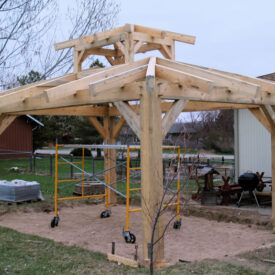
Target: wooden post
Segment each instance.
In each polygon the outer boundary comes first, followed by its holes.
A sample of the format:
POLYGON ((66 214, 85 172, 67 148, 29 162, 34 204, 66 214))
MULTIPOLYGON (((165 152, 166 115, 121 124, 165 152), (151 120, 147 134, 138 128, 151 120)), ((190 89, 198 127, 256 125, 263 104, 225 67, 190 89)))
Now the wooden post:
MULTIPOLYGON (((108 115, 105 115, 103 119, 103 127, 102 125, 98 120, 96 117, 90 117, 88 118, 90 121, 101 135, 104 139, 104 144, 107 144, 112 145, 116 144, 116 138, 119 133, 125 122, 125 118, 120 118, 116 124, 115 121, 115 117, 112 117, 108 115)), ((105 153, 104 157, 104 165, 106 170, 110 167, 114 167, 116 164, 116 150, 114 149, 109 149, 109 160, 110 162, 108 167, 108 160, 105 153)), ((116 173, 116 169, 111 169, 106 172, 105 180, 106 184, 109 184, 115 182, 117 177, 116 173)), ((109 195, 109 204, 113 205, 117 203, 117 196, 115 192, 108 189, 109 195)), ((116 188, 116 184, 115 184, 111 186, 115 188, 116 188)))
POLYGON ((275 234, 275 127, 273 126, 271 130, 271 144, 272 162, 272 221, 273 231, 275 234))
MULTIPOLYGON (((104 118, 104 129, 105 131, 104 144, 108 144, 111 145, 116 144, 116 139, 112 137, 112 130, 114 126, 114 117, 106 116, 104 118)), ((105 169, 108 169, 108 160, 109 162, 109 167, 114 167, 116 164, 116 150, 114 149, 109 149, 109 159, 106 158, 106 155, 104 155, 104 161, 105 169)), ((115 182, 117 177, 116 173, 116 169, 115 168, 105 172, 107 173, 105 178, 106 180, 106 184, 109 184, 115 182)), ((109 201, 110 205, 113 205, 117 203, 117 196, 115 192, 111 190, 107 189, 109 190, 109 201)), ((116 184, 113 184, 112 187, 116 189, 116 184)))
POLYGON ((79 52, 76 50, 74 50, 74 72, 77 73, 81 71, 81 63, 79 59, 79 52))
MULTIPOLYGON (((148 262, 148 246, 151 242, 151 236, 153 227, 153 223, 160 206, 163 195, 163 185, 162 162, 162 132, 161 101, 158 94, 159 88, 149 91, 144 88, 143 87, 140 105, 141 145, 141 174, 142 196, 142 211, 143 233, 143 259, 148 262)), ((157 265, 164 263, 164 240, 162 237, 159 242, 154 245, 154 264, 157 265)), ((163 215, 161 215, 156 225, 154 240, 158 239, 162 236, 164 228, 163 229, 164 224, 163 215)))
MULTIPOLYGON (((270 126, 271 132, 271 148, 272 168, 272 221, 273 231, 275 234, 275 121, 274 119, 275 115, 274 111, 272 107, 267 105, 262 105, 261 107, 264 119, 268 124, 270 126)), ((264 124, 261 120, 262 124, 264 124)))

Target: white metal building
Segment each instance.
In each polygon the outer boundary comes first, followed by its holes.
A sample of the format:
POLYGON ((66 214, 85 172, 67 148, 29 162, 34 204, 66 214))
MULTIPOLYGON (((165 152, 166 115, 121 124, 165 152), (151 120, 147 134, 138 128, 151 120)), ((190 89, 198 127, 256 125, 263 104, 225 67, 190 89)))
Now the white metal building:
POLYGON ((234 112, 235 149, 235 180, 237 180, 237 177, 241 174, 248 171, 257 172, 265 172, 264 177, 271 177, 272 172, 271 167, 271 135, 264 127, 254 116, 250 111, 246 109, 236 110, 234 112))
MULTIPOLYGON (((239 175, 247 171, 257 172, 264 172, 265 177, 272 177, 271 150, 271 134, 267 130, 256 118, 248 109, 244 109, 240 110, 234 110, 234 130, 235 134, 234 138, 235 146, 235 181, 239 175)), ((259 76, 259 78, 264 79, 271 81, 275 81, 275 73, 259 76)))

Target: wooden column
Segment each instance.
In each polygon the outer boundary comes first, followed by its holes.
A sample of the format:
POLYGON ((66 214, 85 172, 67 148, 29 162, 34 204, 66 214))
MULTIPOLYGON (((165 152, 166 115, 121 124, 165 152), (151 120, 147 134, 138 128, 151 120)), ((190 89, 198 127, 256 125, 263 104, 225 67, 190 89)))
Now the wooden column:
MULTIPOLYGON (((88 117, 89 120, 104 139, 104 144, 106 144, 111 145, 116 144, 116 138, 120 132, 125 122, 125 120, 123 117, 119 118, 117 122, 115 123, 116 118, 114 117, 110 117, 109 115, 105 115, 103 119, 103 125, 100 123, 96 117, 88 117)), ((109 149, 109 152, 110 162, 108 166, 108 160, 105 154, 104 159, 104 168, 107 169, 116 165, 116 150, 114 149, 109 149)), ((106 173, 105 176, 105 182, 108 184, 115 182, 117 177, 116 176, 116 169, 112 169, 106 173)), ((117 196, 115 192, 108 189, 109 191, 109 202, 112 206, 113 205, 117 203, 117 196)), ((113 185, 113 187, 116 188, 116 184, 113 185)))
POLYGON ((270 127, 271 137, 271 155, 272 161, 271 159, 272 165, 272 221, 273 231, 275 234, 275 113, 271 105, 262 105, 261 107, 262 113, 266 119, 266 123, 268 123, 270 127))
MULTIPOLYGON (((104 127, 105 131, 104 144, 106 144, 111 145, 116 144, 116 138, 112 137, 112 131, 114 127, 115 124, 114 117, 106 116, 104 118, 104 127)), ((116 165, 116 150, 114 149, 108 149, 109 151, 109 159, 106 158, 106 154, 104 157, 104 168, 107 169, 108 167, 108 160, 109 162, 109 167, 112 167, 116 165)), ((108 184, 115 182, 117 177, 116 173, 116 169, 110 169, 106 174, 105 178, 105 182, 108 184)), ((109 190, 109 202, 112 206, 113 205, 117 203, 117 196, 115 192, 111 190, 107 189, 109 190)), ((116 188, 116 184, 115 184, 111 186, 115 188, 116 188)))
MULTIPOLYGON (((158 88, 148 91, 145 87, 142 91, 142 95, 140 104, 141 150, 141 175, 142 197, 142 211, 143 233, 143 259, 148 261, 148 244, 151 243, 151 233, 152 235, 153 224, 160 206, 163 195, 162 152, 162 132, 161 101, 158 94, 159 89, 158 88)), ((154 245, 154 260, 155 266, 164 262, 164 239, 162 238, 158 243, 154 245)), ((155 233, 154 242, 162 236, 164 228, 163 229, 164 224, 163 215, 159 217, 159 218, 155 228, 155 233)))
POLYGON ((271 146, 272 164, 272 221, 273 231, 275 234, 275 127, 273 127, 271 131, 271 146))

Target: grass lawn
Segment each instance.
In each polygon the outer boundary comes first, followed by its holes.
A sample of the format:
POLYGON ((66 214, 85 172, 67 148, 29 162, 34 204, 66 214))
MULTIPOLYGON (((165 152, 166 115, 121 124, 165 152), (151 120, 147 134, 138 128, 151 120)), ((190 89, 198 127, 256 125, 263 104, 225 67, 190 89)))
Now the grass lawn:
MULTIPOLYGON (((47 239, 20 233, 10 229, 0 227, 0 274, 18 274, 22 275, 39 274, 149 274, 148 267, 133 268, 107 261, 106 256, 100 253, 93 252, 88 250, 76 247, 67 247, 63 245, 47 239)), ((182 263, 156 270, 156 274, 196 274, 201 275, 205 274, 226 275, 261 275, 266 273, 256 271, 247 266, 242 266, 214 260, 206 260, 201 262, 187 263, 182 263)))

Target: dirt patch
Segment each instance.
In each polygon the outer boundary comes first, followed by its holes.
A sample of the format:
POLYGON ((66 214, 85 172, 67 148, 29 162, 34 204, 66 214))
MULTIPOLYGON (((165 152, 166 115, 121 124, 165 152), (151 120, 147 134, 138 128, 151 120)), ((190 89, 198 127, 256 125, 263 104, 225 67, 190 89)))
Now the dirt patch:
POLYGON ((196 204, 189 206, 183 206, 182 211, 183 215, 187 216, 191 216, 200 217, 210 220, 214 220, 220 222, 231 222, 240 224, 255 225, 267 229, 272 229, 271 214, 261 214, 256 208, 255 210, 251 209, 248 210, 240 208, 235 207, 213 206, 203 206, 196 204))
MULTIPOLYGON (((112 208, 112 214, 110 218, 102 219, 99 217, 104 208, 103 204, 97 205, 87 205, 62 208, 60 212, 60 221, 59 226, 54 229, 50 228, 50 222, 54 213, 39 212, 19 213, 9 213, 5 214, 0 217, 0 226, 5 226, 19 231, 25 233, 37 235, 55 240, 69 246, 74 245, 108 254, 111 250, 111 245, 112 241, 116 241, 116 253, 133 259, 135 252, 135 245, 131 244, 126 244, 121 234, 122 229, 125 225, 125 206, 119 205, 112 208)), ((220 222, 191 216, 182 218, 182 226, 180 230, 175 230, 170 226, 165 237, 165 257, 167 262, 171 264, 178 262, 179 259, 191 260, 191 261, 209 258, 216 259, 220 259, 255 249, 261 246, 275 241, 275 237, 270 230, 261 230, 253 226, 250 228, 246 225, 220 222)), ((141 213, 131 213, 130 220, 130 230, 137 236, 138 252, 141 259, 142 248, 141 213)))

